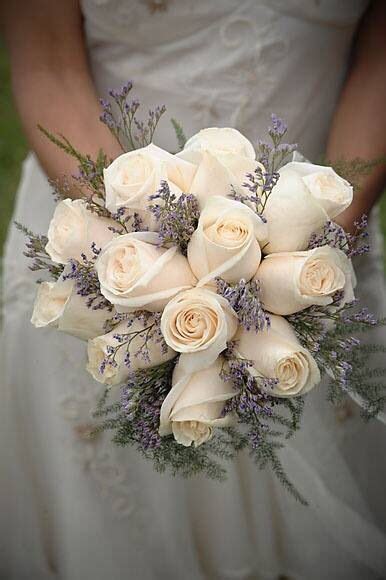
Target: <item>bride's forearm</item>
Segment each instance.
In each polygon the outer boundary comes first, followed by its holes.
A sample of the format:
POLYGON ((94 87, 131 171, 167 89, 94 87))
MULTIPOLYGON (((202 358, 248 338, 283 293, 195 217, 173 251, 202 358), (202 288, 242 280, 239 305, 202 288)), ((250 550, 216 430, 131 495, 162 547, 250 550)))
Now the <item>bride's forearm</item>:
MULTIPOLYGON (((121 152, 116 142, 106 127, 99 121, 100 111, 98 102, 92 86, 91 87, 83 75, 79 75, 73 71, 59 75, 52 71, 42 71, 31 72, 22 79, 18 79, 14 81, 16 100, 26 135, 44 170, 50 178, 60 179, 64 176, 68 177, 77 172, 77 162, 48 140, 41 132, 36 125, 39 124, 53 133, 64 135, 80 152, 96 157, 100 147, 110 156, 114 157, 121 152)), ((73 187, 73 195, 78 195, 73 187)))
MULTIPOLYGON (((5 35, 11 60, 12 82, 15 99, 24 129, 31 147, 35 152, 48 176, 57 179, 74 174, 77 168, 76 161, 52 144, 39 130, 36 125, 40 124, 51 132, 64 134, 80 151, 95 156, 101 147, 110 157, 114 157, 121 151, 107 128, 99 121, 100 109, 98 100, 91 78, 83 38, 81 16, 77 2, 71 0, 61 3, 54 3, 49 0, 32 0, 28 3, 16 0, 3 8, 5 28, 5 35)), ((80 195, 74 186, 73 195, 80 195)))
MULTIPOLYGON (((327 159, 332 160, 352 160, 359 157, 368 161, 386 157, 386 30, 386 4, 382 1, 374 3, 359 32, 358 41, 355 51, 353 63, 346 82, 333 120, 327 148, 327 159)), ((370 173, 360 179, 360 187, 355 195, 353 204, 337 219, 346 228, 351 230, 353 221, 364 213, 368 214, 385 187, 386 179, 386 163, 380 163, 370 173)))

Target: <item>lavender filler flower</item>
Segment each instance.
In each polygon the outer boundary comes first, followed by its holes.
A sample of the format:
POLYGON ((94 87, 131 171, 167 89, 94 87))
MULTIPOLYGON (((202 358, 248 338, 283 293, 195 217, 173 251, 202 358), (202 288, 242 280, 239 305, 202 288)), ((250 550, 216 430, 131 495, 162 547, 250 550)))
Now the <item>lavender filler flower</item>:
POLYGON ((159 225, 160 245, 170 244, 178 246, 183 254, 186 255, 187 247, 191 237, 197 226, 199 217, 199 208, 197 200, 194 195, 183 193, 178 197, 170 191, 170 187, 166 181, 162 181, 159 191, 155 194, 149 197, 150 201, 157 202, 150 206, 150 210, 156 219, 159 225))
POLYGON ((15 222, 16 228, 24 234, 28 239, 26 246, 27 250, 22 254, 33 261, 30 270, 35 271, 46 270, 51 277, 55 280, 59 278, 63 271, 65 265, 53 263, 45 248, 48 242, 48 238, 46 236, 34 234, 33 232, 18 222, 15 222))
POLYGON ((95 269, 95 262, 101 251, 94 242, 91 245, 93 256, 90 260, 83 253, 80 261, 73 259, 69 260, 69 269, 63 276, 63 280, 74 280, 77 292, 82 297, 87 298, 86 305, 94 310, 105 309, 111 312, 113 308, 112 304, 101 294, 100 288, 100 284, 97 273, 95 269))
POLYGON ((110 130, 118 142, 124 152, 127 145, 130 151, 136 149, 146 146, 151 143, 158 124, 162 116, 166 110, 165 106, 157 107, 153 110, 148 110, 148 117, 146 121, 141 120, 137 118, 137 112, 140 106, 140 102, 137 99, 127 100, 134 84, 130 80, 119 89, 110 89, 109 92, 112 102, 102 99, 100 101, 102 108, 102 113, 100 119, 110 130))
POLYGON ((368 224, 367 217, 363 214, 360 219, 354 222, 355 231, 352 234, 344 231, 342 227, 331 221, 327 221, 321 232, 313 234, 311 237, 308 248, 311 249, 325 245, 327 245, 341 250, 350 258, 368 253, 370 248, 368 243, 363 244, 363 240, 368 238, 367 226, 368 224))
POLYGON ((113 330, 114 326, 121 322, 125 322, 126 328, 125 332, 116 333, 112 336, 118 345, 108 347, 107 356, 101 363, 100 371, 103 375, 107 365, 117 367, 116 359, 118 351, 125 350, 124 364, 130 369, 132 358, 140 359, 147 364, 151 365, 150 352, 150 343, 160 345, 162 354, 166 354, 168 348, 161 331, 160 325, 161 313, 152 313, 145 311, 136 311, 130 314, 128 313, 118 313, 111 319, 107 322, 107 330, 113 330), (134 323, 137 325, 133 328, 134 323), (134 349, 131 348, 133 344, 134 349))
POLYGON ((225 298, 226 298, 238 317, 240 325, 248 331, 252 329, 256 332, 262 331, 270 325, 269 315, 263 309, 260 297, 260 290, 258 281, 254 280, 247 282, 242 279, 238 284, 229 284, 220 278, 216 278, 217 288, 217 292, 225 298))
POLYGON ((283 164, 287 157, 296 150, 297 145, 282 143, 283 138, 287 132, 287 127, 282 119, 272 113, 271 119, 273 125, 269 128, 268 133, 271 139, 271 143, 262 141, 258 141, 258 159, 259 163, 253 173, 247 173, 245 182, 242 184, 243 190, 239 189, 231 188, 230 197, 235 200, 246 204, 250 207, 254 209, 258 216, 265 222, 264 211, 270 195, 279 178, 278 170, 283 164), (248 194, 244 191, 248 190, 248 194))

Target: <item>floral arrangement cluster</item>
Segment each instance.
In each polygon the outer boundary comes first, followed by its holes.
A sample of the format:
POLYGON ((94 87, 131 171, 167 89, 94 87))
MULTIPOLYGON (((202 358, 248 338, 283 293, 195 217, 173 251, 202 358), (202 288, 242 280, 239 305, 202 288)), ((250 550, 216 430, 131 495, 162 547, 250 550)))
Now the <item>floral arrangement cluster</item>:
POLYGON ((173 121, 181 151, 174 155, 152 144, 154 131, 165 108, 152 110, 146 123, 137 119, 138 101, 129 101, 130 83, 118 91, 109 92, 113 102, 102 101, 103 119, 124 150, 113 162, 102 151, 96 161, 80 153, 63 137, 45 134, 79 162, 79 173, 73 178, 87 196, 80 199, 66 198, 66 187, 55 185, 58 202, 46 236, 38 236, 19 225, 29 238, 26 255, 33 260, 32 270, 45 270, 51 278, 39 284, 31 322, 37 327, 51 326, 87 341, 87 372, 106 387, 95 416, 101 419, 97 429, 113 429, 116 444, 133 444, 162 471, 167 468, 185 475, 201 472, 220 480, 226 472, 222 461, 247 448, 259 467, 271 466, 284 485, 302 502, 302 497, 287 478, 277 455, 283 441, 299 428, 305 394, 319 385, 323 374, 328 378, 327 397, 338 405, 350 391, 362 399, 364 416, 376 416, 383 404, 380 381, 371 382, 367 359, 378 347, 363 347, 355 334, 378 323, 365 309, 359 309, 354 297, 355 278, 351 257, 365 251, 365 219, 358 223, 356 236, 347 234, 332 221, 351 204, 354 188, 330 167, 303 162, 285 162, 297 146, 283 143, 287 128, 275 115, 269 130, 270 143, 258 142, 257 151, 243 135, 231 128, 206 128, 186 141, 180 126, 173 121))

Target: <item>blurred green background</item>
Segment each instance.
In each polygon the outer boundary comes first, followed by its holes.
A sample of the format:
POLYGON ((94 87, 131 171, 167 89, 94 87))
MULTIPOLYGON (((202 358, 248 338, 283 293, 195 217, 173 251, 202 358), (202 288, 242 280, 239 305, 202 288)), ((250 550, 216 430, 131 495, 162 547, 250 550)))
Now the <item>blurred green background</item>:
POLYGON ((2 252, 3 244, 6 236, 8 224, 12 214, 15 193, 20 175, 21 163, 26 153, 27 149, 26 143, 22 132, 18 118, 13 105, 10 84, 10 78, 8 61, 4 50, 0 43, 0 253, 2 252))
MULTIPOLYGON (((9 64, 5 51, 0 42, 0 256, 6 236, 8 225, 11 218, 16 188, 20 177, 21 163, 27 152, 27 145, 13 104, 10 83, 10 77, 9 64)), ((381 204, 381 218, 383 232, 386 240, 386 195, 384 195, 381 204)))

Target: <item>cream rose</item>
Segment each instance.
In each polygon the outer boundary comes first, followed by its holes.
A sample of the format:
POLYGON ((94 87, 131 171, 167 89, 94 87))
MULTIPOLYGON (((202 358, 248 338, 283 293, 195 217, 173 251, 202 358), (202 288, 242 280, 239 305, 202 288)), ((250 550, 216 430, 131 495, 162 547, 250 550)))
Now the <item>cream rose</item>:
POLYGON ((289 397, 305 394, 320 382, 320 371, 310 352, 301 346, 291 326, 284 318, 271 314, 270 319, 271 324, 269 328, 258 333, 244 330, 241 326, 235 337, 237 351, 240 357, 253 361, 253 367, 250 371, 258 375, 278 379, 278 384, 268 393, 278 397, 289 397))
POLYGON ((161 318, 161 330, 167 344, 174 350, 181 353, 180 364, 187 373, 195 371, 210 366, 225 348, 228 341, 232 339, 237 329, 237 318, 226 299, 207 289, 201 288, 194 288, 179 294, 166 305, 161 318))
POLYGON ((262 166, 256 160, 256 155, 252 144, 238 131, 232 128, 209 128, 201 131, 188 140, 183 151, 178 154, 179 157, 195 165, 197 169, 191 184, 189 191, 197 197, 202 209, 210 196, 228 196, 231 191, 231 185, 237 190, 241 189, 248 173, 253 173, 258 165, 262 166))
POLYGON ((353 197, 353 188, 350 183, 338 175, 331 167, 315 165, 310 163, 292 162, 291 167, 298 172, 313 198, 324 208, 330 219, 334 218, 344 211, 352 203, 353 197))
POLYGON ((265 309, 275 314, 289 315, 304 309, 312 305, 327 305, 332 303, 334 293, 340 290, 344 292, 345 303, 354 299, 353 287, 355 286, 355 275, 351 262, 342 251, 326 246, 307 251, 301 252, 273 253, 267 256, 263 260, 255 277, 260 282, 261 298, 265 309))
POLYGON ((104 326, 107 320, 113 317, 114 313, 103 309, 95 310, 87 307, 85 298, 77 294, 74 280, 62 280, 60 279, 56 282, 44 282, 39 285, 31 320, 32 324, 36 327, 52 326, 66 333, 80 338, 84 340, 97 336, 104 331, 104 326))
POLYGON ((233 128, 222 128, 212 127, 201 130, 187 141, 184 147, 184 152, 195 152, 210 151, 218 158, 230 154, 255 160, 256 156, 254 148, 250 141, 237 130, 233 128))
POLYGON ((151 311, 160 311, 172 297, 181 291, 187 289, 195 284, 196 280, 185 257, 179 253, 176 247, 165 249, 158 246, 159 240, 157 234, 149 232, 138 232, 122 235, 112 240, 104 249, 97 260, 95 266, 101 286, 101 292, 111 303, 132 310, 144 309, 151 311))
POLYGON ((264 249, 265 253, 306 250, 311 235, 319 230, 329 219, 333 219, 348 207, 352 203, 353 191, 351 185, 336 174, 332 168, 299 162, 290 162, 279 170, 280 177, 267 202, 264 213, 268 223, 269 242, 264 249))
POLYGON ((164 352, 161 345, 153 340, 148 341, 148 351, 149 359, 137 356, 138 350, 143 343, 143 335, 139 334, 132 339, 128 345, 119 341, 116 336, 130 333, 136 333, 144 328, 143 322, 136 320, 128 327, 127 322, 124 321, 118 324, 112 331, 101 336, 98 336, 88 341, 88 358, 87 371, 92 375, 94 379, 101 383, 112 386, 121 384, 127 379, 130 373, 141 369, 148 368, 159 365, 173 358, 176 354, 169 348, 164 352), (109 347, 119 347, 116 351, 114 359, 114 364, 106 364, 103 373, 101 366, 103 361, 107 359, 109 347), (130 357, 130 362, 129 366, 124 362, 128 353, 130 357))
POLYGON ((231 283, 236 283, 241 279, 250 280, 257 271, 261 258, 260 242, 264 242, 267 237, 267 227, 252 209, 241 203, 222 197, 217 196, 209 199, 201 213, 197 229, 193 234, 188 246, 188 260, 193 272, 199 281, 197 285, 204 285, 212 282, 216 277, 220 277, 231 283))
POLYGON ((159 189, 162 180, 167 180, 171 189, 175 193, 189 190, 196 169, 194 165, 180 158, 169 153, 150 143, 147 147, 126 153, 115 159, 108 168, 104 169, 104 179, 106 194, 106 206, 108 210, 114 213, 122 207, 138 212, 146 219, 146 212, 149 202, 149 196, 155 194, 159 189))
POLYGON ((65 199, 57 205, 52 219, 50 223, 47 236, 48 242, 45 249, 53 261, 57 263, 66 264, 71 258, 80 260, 82 252, 89 258, 93 256, 91 245, 94 241, 97 247, 102 248, 113 238, 114 234, 109 228, 114 225, 113 220, 100 217, 88 209, 85 201, 80 199, 75 200, 65 199))
POLYGON ((215 427, 225 427, 231 425, 234 421, 234 417, 230 415, 222 417, 225 402, 237 394, 229 380, 225 382, 220 377, 223 360, 219 357, 211 367, 187 375, 180 362, 176 366, 173 374, 172 387, 161 407, 159 432, 161 436, 173 434, 176 441, 185 446, 189 446, 193 443, 198 446, 209 440, 215 427))

